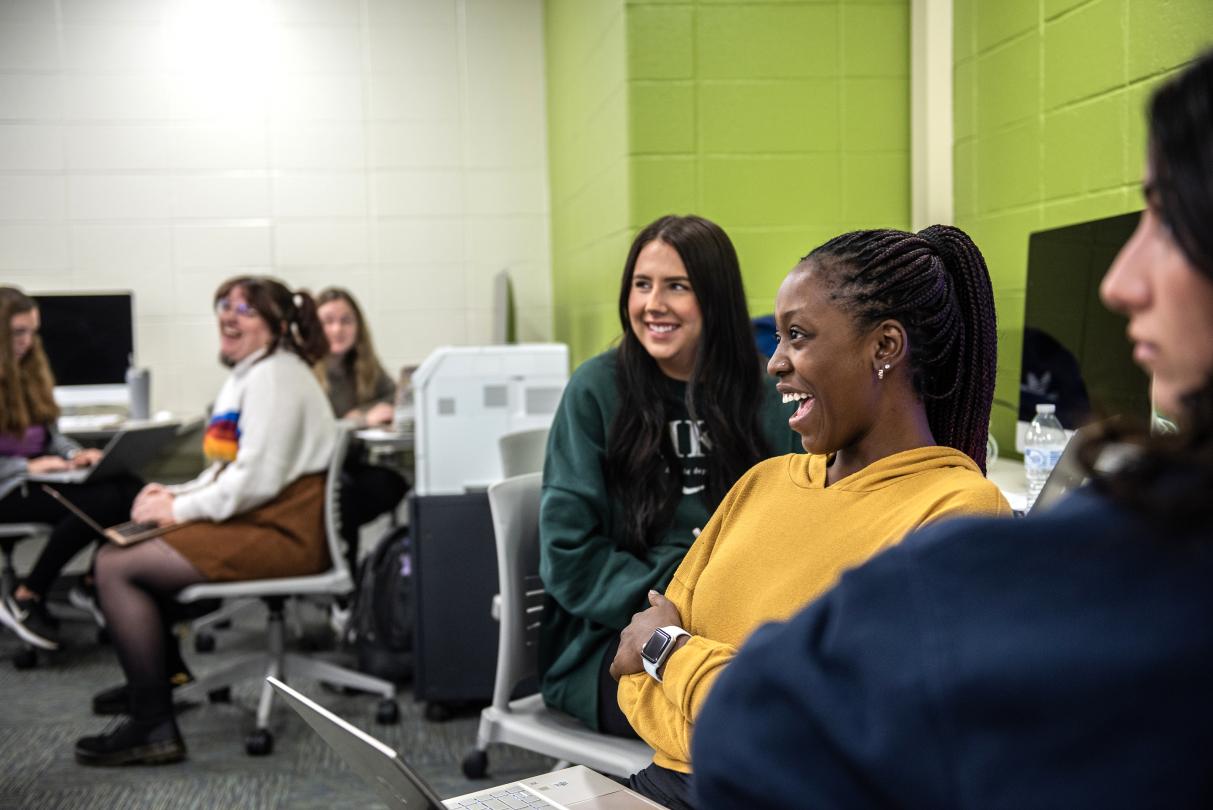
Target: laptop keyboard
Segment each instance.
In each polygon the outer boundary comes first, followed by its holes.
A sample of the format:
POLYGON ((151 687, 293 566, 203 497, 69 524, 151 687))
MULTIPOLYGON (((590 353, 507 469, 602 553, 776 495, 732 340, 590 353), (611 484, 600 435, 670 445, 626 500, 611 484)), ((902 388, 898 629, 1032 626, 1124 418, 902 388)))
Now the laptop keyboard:
POLYGON ((116 525, 111 529, 124 538, 129 538, 157 528, 158 524, 153 522, 132 522, 134 521, 116 525))
POLYGON ((455 806, 464 810, 529 810, 533 808, 555 808, 556 806, 517 785, 507 785, 499 790, 486 793, 459 801, 455 806))

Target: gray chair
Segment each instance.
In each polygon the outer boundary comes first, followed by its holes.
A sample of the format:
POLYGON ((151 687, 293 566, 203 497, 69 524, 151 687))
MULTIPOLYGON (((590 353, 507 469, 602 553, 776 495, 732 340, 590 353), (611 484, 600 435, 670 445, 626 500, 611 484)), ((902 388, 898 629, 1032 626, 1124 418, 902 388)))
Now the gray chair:
POLYGON ((503 478, 509 478, 533 472, 542 472, 549 429, 546 427, 506 433, 500 436, 498 442, 503 478))
POLYGON ((330 570, 315 575, 234 582, 198 584, 184 589, 177 596, 178 602, 187 603, 205 599, 237 599, 256 598, 264 601, 268 609, 266 651, 241 657, 175 691, 175 700, 202 699, 212 693, 248 679, 257 679, 261 686, 255 729, 246 739, 246 750, 251 755, 269 754, 274 744, 268 726, 274 691, 264 678, 271 675, 283 681, 300 677, 320 679, 328 683, 381 695, 376 717, 379 723, 395 723, 398 719, 398 707, 395 701, 395 686, 390 682, 342 667, 334 663, 285 650, 284 606, 287 599, 349 595, 354 586, 340 543, 340 475, 350 440, 349 429, 340 426, 325 486, 325 529, 331 564, 330 570))
POLYGON ((463 773, 469 778, 481 778, 487 771, 487 745, 494 742, 508 744, 619 776, 627 776, 649 765, 654 751, 639 740, 625 739, 593 732, 571 716, 545 706, 539 694, 511 700, 519 683, 535 678, 538 672, 537 644, 545 591, 539 576, 539 546, 538 523, 542 473, 532 473, 500 481, 489 488, 488 493, 495 532, 500 586, 500 623, 498 656, 492 705, 482 710, 476 746, 463 760, 463 773))
MULTIPOLYGON (((35 523, 0 524, 0 553, 3 559, 0 575, 0 598, 6 598, 17 588, 17 575, 13 559, 15 546, 22 541, 48 538, 52 528, 49 524, 35 523)), ((13 656, 13 664, 18 669, 27 669, 37 665, 37 649, 32 645, 22 642, 20 649, 13 656)))

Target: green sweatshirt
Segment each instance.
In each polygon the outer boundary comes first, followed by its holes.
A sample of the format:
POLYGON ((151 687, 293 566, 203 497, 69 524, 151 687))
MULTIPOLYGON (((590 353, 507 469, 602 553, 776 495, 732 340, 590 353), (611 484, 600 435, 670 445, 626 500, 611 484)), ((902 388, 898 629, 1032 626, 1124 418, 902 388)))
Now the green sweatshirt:
MULTIPOLYGON (((540 521, 541 573, 548 598, 539 643, 542 693, 547 704, 582 719, 590 728, 598 729, 597 702, 599 669, 606 647, 630 621, 633 613, 644 608, 648 589, 663 590, 694 540, 693 530, 705 526, 711 515, 701 495, 706 470, 700 461, 708 448, 692 433, 684 400, 685 383, 667 379, 664 391, 654 393, 665 402, 678 455, 683 459, 683 496, 668 527, 643 560, 618 548, 622 522, 622 505, 607 501, 604 466, 608 433, 619 403, 615 374, 616 351, 612 350, 586 361, 572 374, 550 430, 545 463, 540 521)), ((766 383, 762 415, 763 434, 773 456, 802 451, 800 439, 786 424, 793 408, 783 406, 771 380, 766 383)))

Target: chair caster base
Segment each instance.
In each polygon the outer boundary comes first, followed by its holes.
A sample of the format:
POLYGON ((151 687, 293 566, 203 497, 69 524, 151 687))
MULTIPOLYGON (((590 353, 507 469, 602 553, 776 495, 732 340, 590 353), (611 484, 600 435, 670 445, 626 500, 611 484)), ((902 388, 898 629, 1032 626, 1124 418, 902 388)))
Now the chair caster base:
POLYGON ((399 721, 399 707, 395 700, 389 698, 385 698, 378 703, 376 710, 376 722, 381 725, 396 725, 399 721))
POLYGON ((487 773, 488 760, 487 751, 477 749, 473 749, 466 754, 462 760, 461 765, 462 772, 467 779, 481 779, 485 777, 487 773))
POLYGON ((257 729, 247 736, 245 742, 245 749, 248 755, 253 756, 263 756, 268 755, 273 752, 274 739, 272 733, 267 729, 257 729))

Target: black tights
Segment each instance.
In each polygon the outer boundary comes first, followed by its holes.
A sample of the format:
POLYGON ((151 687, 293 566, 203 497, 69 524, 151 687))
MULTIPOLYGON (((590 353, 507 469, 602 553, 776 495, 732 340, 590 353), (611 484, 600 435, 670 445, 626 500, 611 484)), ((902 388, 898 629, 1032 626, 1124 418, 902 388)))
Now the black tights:
MULTIPOLYGON (((54 524, 49 539, 31 571, 22 584, 39 597, 45 596, 62 569, 76 554, 98 538, 96 533, 33 482, 26 482, 0 500, 0 522, 40 522, 54 524)), ((104 481, 91 483, 54 485, 56 489, 102 526, 108 526, 128 520, 132 503, 142 484, 128 475, 104 481)))
POLYGON ((170 609, 172 596, 187 586, 206 581, 206 577, 187 559, 161 539, 154 539, 127 547, 105 544, 96 557, 96 581, 101 607, 106 617, 110 635, 132 695, 132 714, 136 719, 155 720, 172 715, 171 690, 168 684, 169 666, 179 662, 179 652, 171 632, 170 609))

